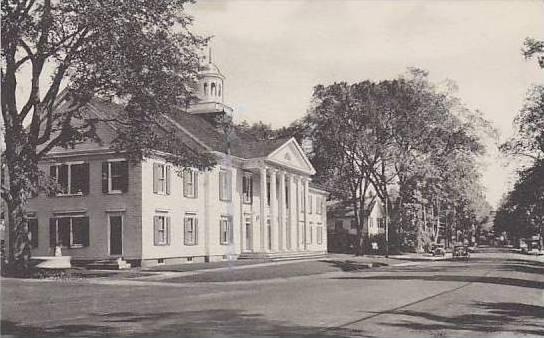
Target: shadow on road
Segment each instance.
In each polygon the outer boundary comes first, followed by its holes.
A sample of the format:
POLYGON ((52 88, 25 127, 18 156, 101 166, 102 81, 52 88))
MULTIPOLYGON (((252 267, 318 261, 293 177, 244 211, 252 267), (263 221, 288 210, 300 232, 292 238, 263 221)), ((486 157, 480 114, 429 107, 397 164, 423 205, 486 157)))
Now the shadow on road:
MULTIPOLYGON (((322 260, 318 261, 330 264, 333 267, 340 269, 341 271, 348 272, 363 270, 370 268, 369 262, 360 262, 349 260, 332 260, 328 259, 326 260, 322 260)), ((387 264, 382 263, 372 262, 372 267, 386 266, 387 264)))
POLYGON ((158 335, 165 336, 198 337, 265 337, 282 336, 305 337, 349 337, 354 336, 371 337, 363 331, 339 328, 335 328, 324 331, 324 327, 298 326, 288 322, 267 320, 261 314, 250 314, 237 310, 216 310, 152 313, 119 312, 115 313, 90 315, 89 318, 81 319, 88 323, 92 322, 94 324, 67 324, 44 328, 32 327, 5 320, 1 322, 1 335, 28 336, 152 336, 158 335))
POLYGON ((544 325, 541 324, 544 317, 544 307, 519 303, 499 303, 485 302, 483 303, 475 303, 473 307, 487 310, 486 314, 461 314, 457 316, 442 316, 431 313, 406 310, 400 310, 389 312, 388 314, 405 316, 406 319, 400 320, 394 323, 379 323, 382 325, 415 330, 426 330, 435 331, 439 330, 454 331, 487 332, 507 332, 517 335, 521 334, 544 336, 544 325))

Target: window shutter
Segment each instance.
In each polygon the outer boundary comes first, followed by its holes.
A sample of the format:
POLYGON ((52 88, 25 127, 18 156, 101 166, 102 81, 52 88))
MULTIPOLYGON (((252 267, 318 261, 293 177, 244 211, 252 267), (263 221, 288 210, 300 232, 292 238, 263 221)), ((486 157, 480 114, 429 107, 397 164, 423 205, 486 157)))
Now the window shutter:
POLYGON ((56 218, 50 218, 49 221, 49 235, 50 247, 56 247, 56 241, 57 243, 56 236, 56 218))
POLYGON ((188 239, 188 228, 189 230, 188 224, 189 218, 185 217, 184 219, 183 226, 183 241, 185 245, 187 245, 189 244, 188 239))
POLYGON ((89 228, 89 217, 83 217, 81 220, 81 238, 82 244, 84 247, 88 247, 90 243, 89 237, 90 239, 89 228))
MULTIPOLYGON (((53 182, 57 183, 57 166, 53 165, 51 166, 50 167, 50 176, 53 182)), ((56 195, 55 193, 57 188, 56 186, 49 191, 48 195, 51 197, 56 195)))
POLYGON ((198 178, 199 176, 198 171, 194 171, 193 173, 194 177, 194 183, 193 181, 194 189, 194 197, 197 198, 198 196, 198 178))
POLYGON ((109 189, 108 188, 108 162, 102 162, 102 191, 103 193, 107 193, 109 189))
POLYGON ((159 245, 159 218, 158 216, 154 216, 153 219, 154 239, 154 245, 159 245))
POLYGON ((227 199, 230 201, 232 198, 232 171, 228 170, 230 171, 227 171, 227 199))
POLYGON ((193 233, 194 243, 192 244, 198 244, 198 218, 195 217, 194 220, 193 233))
POLYGON ((37 248, 39 244, 38 235, 38 220, 35 218, 31 218, 29 219, 28 220, 28 224, 30 237, 31 243, 32 248, 37 248))
POLYGON ((170 167, 169 165, 165 165, 166 174, 165 183, 166 186, 165 191, 167 195, 170 195, 170 183, 171 179, 170 174, 170 167))
POLYGON ((83 165, 82 163, 81 173, 82 177, 81 188, 83 195, 87 195, 89 192, 89 167, 89 163, 84 163, 83 165))
POLYGON ((124 192, 128 192, 129 184, 129 168, 128 161, 124 161, 120 163, 121 169, 122 180, 121 191, 124 192))
POLYGON ((224 171, 220 171, 219 174, 219 196, 220 200, 223 200, 224 198, 224 186, 223 188, 224 182, 224 171))
POLYGON ((170 217, 168 216, 169 217, 165 217, 166 221, 166 230, 165 228, 166 244, 169 245, 170 245, 170 217))
POLYGON ((153 191, 154 193, 158 193, 159 187, 159 164, 157 163, 153 163, 153 191))

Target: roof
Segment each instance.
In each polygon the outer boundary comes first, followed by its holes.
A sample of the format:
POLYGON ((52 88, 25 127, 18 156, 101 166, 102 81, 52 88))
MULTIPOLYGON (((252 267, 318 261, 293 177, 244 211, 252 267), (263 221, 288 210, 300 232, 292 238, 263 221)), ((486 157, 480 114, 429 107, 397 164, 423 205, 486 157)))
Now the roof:
MULTIPOLYGON (((206 117, 199 114, 191 114, 181 109, 174 114, 165 116, 164 123, 168 123, 176 129, 180 138, 189 145, 223 153, 227 153, 227 143, 225 134, 219 129, 214 126, 206 117)), ((247 159, 252 158, 266 157, 288 141, 290 137, 267 140, 259 140, 249 135, 240 135, 233 132, 229 137, 230 141, 230 153, 234 156, 247 159)), ((97 98, 93 98, 84 108, 85 112, 96 116, 101 119, 113 119, 125 109, 122 106, 116 103, 97 98)), ((114 122, 100 122, 97 128, 97 133, 101 141, 101 145, 85 144, 78 145, 79 150, 89 147, 93 147, 108 148, 110 143, 114 140, 117 129, 114 122)), ((54 150, 63 152, 67 149, 60 148, 54 150)))
POLYGON ((218 76, 222 78, 224 78, 224 76, 219 69, 214 63, 210 62, 205 64, 201 65, 199 72, 199 76, 218 76))

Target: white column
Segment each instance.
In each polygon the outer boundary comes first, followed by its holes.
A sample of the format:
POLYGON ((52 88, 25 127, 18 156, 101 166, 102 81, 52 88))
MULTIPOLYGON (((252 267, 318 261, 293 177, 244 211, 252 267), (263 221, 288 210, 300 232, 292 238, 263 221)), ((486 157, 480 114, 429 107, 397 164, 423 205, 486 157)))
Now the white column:
POLYGON ((266 167, 262 167, 260 170, 260 239, 259 243, 260 247, 255 251, 266 251, 267 245, 265 240, 266 236, 266 214, 267 192, 267 174, 266 167))
POLYGON ((284 171, 280 171, 279 174, 279 215, 278 230, 278 234, 279 250, 286 250, 287 246, 286 245, 287 230, 286 232, 286 202, 285 204, 286 194, 285 192, 286 188, 285 179, 286 179, 284 171))
POLYGON ((308 242, 307 235, 308 237, 309 225, 309 217, 308 213, 309 209, 309 180, 307 179, 303 179, 304 189, 304 227, 303 234, 304 246, 304 250, 307 250, 308 242))
POLYGON ((298 213, 297 204, 297 197, 296 193, 297 191, 296 186, 295 179, 294 175, 290 175, 289 178, 289 218, 288 222, 289 226, 289 248, 292 252, 297 250, 297 234, 296 227, 298 222, 297 217, 297 211, 298 213))
POLYGON ((277 209, 278 211, 277 204, 277 191, 276 186, 277 182, 276 177, 276 170, 271 168, 270 175, 270 218, 271 232, 270 237, 271 243, 271 251, 276 252, 278 251, 278 224, 277 219, 278 221, 277 209))
POLYGON ((294 243, 294 248, 298 251, 300 251, 301 247, 301 231, 300 227, 301 219, 301 211, 302 209, 300 196, 301 192, 301 184, 300 176, 299 178, 298 176, 294 178, 295 182, 295 188, 296 200, 295 198, 296 207, 295 214, 296 216, 294 220, 295 224, 295 229, 296 235, 294 239, 293 237, 294 243))

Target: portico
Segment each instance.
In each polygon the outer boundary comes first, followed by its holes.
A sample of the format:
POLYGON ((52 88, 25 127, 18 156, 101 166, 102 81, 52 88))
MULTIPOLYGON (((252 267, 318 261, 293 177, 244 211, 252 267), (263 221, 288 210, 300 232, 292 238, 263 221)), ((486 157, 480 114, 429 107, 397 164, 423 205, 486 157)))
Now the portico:
MULTIPOLYGON (((315 171, 294 139, 293 138, 265 158, 253 159, 246 162, 242 168, 254 175, 258 175, 259 179, 253 179, 254 183, 258 182, 258 187, 252 190, 256 192, 254 198, 258 203, 258 214, 252 219, 257 220, 250 225, 242 227, 244 233, 242 237, 242 253, 247 255, 256 254, 285 253, 306 251, 310 249, 309 235, 311 222, 309 200, 309 186, 311 178, 315 171)), ((324 204, 326 193, 322 192, 320 200, 324 204)), ((312 247, 313 250, 320 251, 320 247, 312 247)), ((316 224, 321 224, 319 220, 316 224)))

